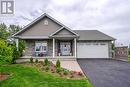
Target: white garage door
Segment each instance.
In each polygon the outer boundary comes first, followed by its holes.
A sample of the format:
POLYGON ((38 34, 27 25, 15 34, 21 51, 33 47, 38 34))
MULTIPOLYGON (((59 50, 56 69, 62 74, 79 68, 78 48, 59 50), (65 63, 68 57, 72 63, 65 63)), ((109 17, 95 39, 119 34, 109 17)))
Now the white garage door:
POLYGON ((109 52, 108 47, 108 43, 102 42, 104 43, 99 43, 93 42, 89 43, 91 42, 87 43, 89 42, 78 42, 77 45, 77 57, 80 58, 109 58, 109 54, 108 56, 109 52))

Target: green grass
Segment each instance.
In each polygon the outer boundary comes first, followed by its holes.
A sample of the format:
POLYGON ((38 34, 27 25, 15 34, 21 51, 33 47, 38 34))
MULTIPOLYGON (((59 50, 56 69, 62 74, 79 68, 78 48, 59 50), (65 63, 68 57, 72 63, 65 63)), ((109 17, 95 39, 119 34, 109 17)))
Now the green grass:
POLYGON ((128 55, 128 62, 130 62, 130 55, 128 55))
POLYGON ((4 65, 0 66, 0 72, 6 72, 11 74, 11 75, 8 79, 1 81, 0 82, 0 87, 92 87, 92 86, 87 79, 77 80, 73 80, 62 78, 55 76, 52 74, 47 72, 43 72, 34 67, 26 67, 22 65, 18 64, 13 64, 11 65, 4 65))

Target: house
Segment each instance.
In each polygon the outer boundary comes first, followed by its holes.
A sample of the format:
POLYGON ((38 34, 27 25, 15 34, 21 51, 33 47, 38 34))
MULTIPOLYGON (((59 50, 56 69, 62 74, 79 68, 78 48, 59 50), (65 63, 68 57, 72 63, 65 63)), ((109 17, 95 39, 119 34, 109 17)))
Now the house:
POLYGON ((16 42, 17 42, 16 45, 18 48, 18 39, 20 39, 25 40, 26 44, 25 52, 23 57, 26 58, 31 58, 28 56, 31 56, 41 58, 75 58, 73 59, 80 58, 110 58, 112 57, 111 53, 112 55, 111 45, 113 40, 114 41, 116 39, 103 33, 97 30, 72 30, 63 24, 53 18, 49 15, 45 13, 39 17, 32 22, 26 26, 20 31, 13 35, 17 39, 16 42))
POLYGON ((128 60, 128 46, 117 46, 119 47, 115 47, 115 58, 119 60, 128 60))

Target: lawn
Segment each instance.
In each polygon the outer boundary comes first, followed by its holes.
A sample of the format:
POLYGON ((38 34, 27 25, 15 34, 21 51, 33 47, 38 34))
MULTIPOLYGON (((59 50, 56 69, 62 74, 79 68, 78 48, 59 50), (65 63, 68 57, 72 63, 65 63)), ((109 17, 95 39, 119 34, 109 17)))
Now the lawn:
POLYGON ((75 80, 68 79, 55 76, 51 73, 47 72, 42 72, 44 71, 39 70, 35 67, 28 67, 21 64, 13 64, 11 65, 4 65, 0 66, 0 72, 4 72, 12 74, 11 75, 8 79, 1 81, 0 82, 0 87, 92 87, 88 80, 87 79, 75 80))

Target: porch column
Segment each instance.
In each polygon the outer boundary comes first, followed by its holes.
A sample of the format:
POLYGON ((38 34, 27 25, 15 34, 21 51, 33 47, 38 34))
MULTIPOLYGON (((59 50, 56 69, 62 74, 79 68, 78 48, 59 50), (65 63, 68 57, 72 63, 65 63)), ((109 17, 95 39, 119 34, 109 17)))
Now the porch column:
POLYGON ((19 39, 15 39, 17 51, 19 51, 19 39))
POLYGON ((53 37, 53 59, 55 56, 55 39, 53 37))
POLYGON ((74 42, 75 52, 75 59, 77 56, 77 44, 76 40, 77 42, 76 38, 74 38, 74 42))

